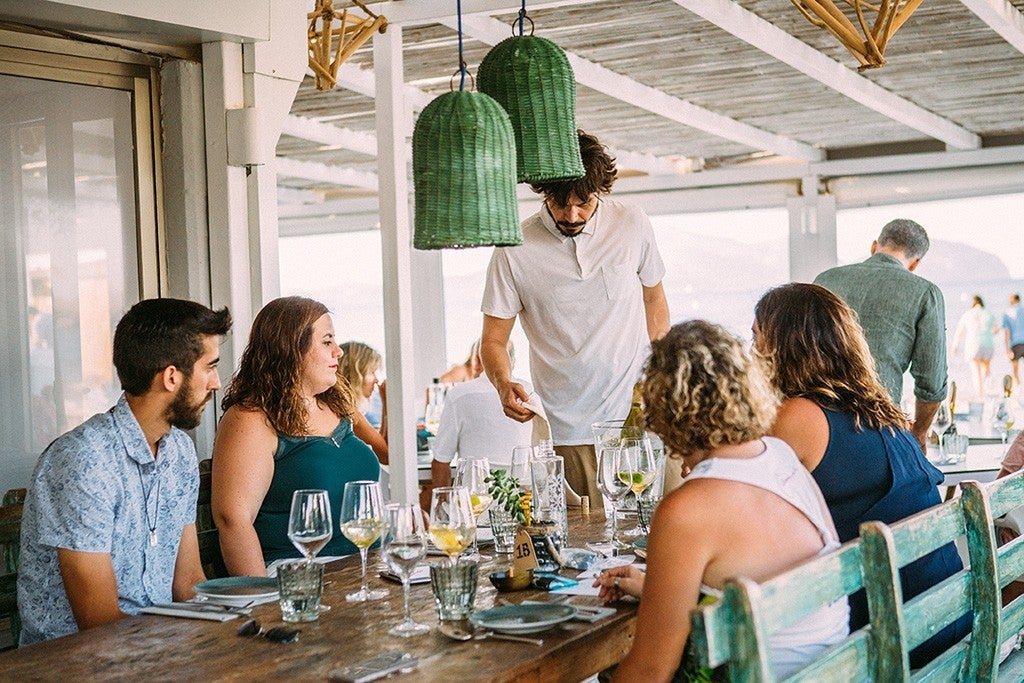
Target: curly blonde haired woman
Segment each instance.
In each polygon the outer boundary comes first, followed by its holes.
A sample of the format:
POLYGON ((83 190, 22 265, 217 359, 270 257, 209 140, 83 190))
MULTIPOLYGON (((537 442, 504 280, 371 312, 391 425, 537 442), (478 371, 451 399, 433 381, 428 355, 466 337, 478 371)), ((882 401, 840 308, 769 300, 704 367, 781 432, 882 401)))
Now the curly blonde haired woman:
MULTIPOLYGON (((755 305, 754 348, 768 369, 770 381, 784 398, 771 433, 789 443, 820 487, 834 519, 841 542, 857 537, 860 523, 873 520, 891 523, 940 503, 938 487, 944 476, 926 460, 905 418, 879 380, 870 351, 855 312, 833 293, 817 284, 792 283, 772 289, 755 305)), ((900 570, 904 599, 909 599, 963 568, 952 542, 900 570)), ((969 632, 971 622, 965 617, 910 652, 911 668, 918 668, 969 632)), ((869 619, 863 592, 851 595, 851 629, 861 628, 869 619)))
MULTIPOLYGON (((675 325, 664 338, 652 343, 652 353, 645 366, 642 389, 646 427, 661 437, 668 453, 690 471, 683 485, 663 498, 652 521, 646 574, 630 566, 607 570, 595 581, 606 603, 628 594, 641 597, 633 647, 615 672, 615 681, 668 681, 678 674, 690 628, 690 613, 704 596, 719 596, 727 577, 744 576, 760 582, 797 563, 837 548, 840 544, 820 491, 787 444, 765 434, 774 420, 778 401, 756 365, 737 339, 719 327, 701 320, 675 325)), ((847 636, 847 602, 839 601, 772 635, 770 642, 772 664, 779 679, 797 670, 818 653, 847 636)))

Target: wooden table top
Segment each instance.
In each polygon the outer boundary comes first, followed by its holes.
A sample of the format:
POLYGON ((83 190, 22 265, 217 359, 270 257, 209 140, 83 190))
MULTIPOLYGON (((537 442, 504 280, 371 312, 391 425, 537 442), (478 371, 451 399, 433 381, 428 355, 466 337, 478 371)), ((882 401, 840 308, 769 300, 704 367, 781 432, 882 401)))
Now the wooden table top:
MULTIPOLYGON (((634 629, 636 602, 617 605, 616 614, 594 623, 571 621, 537 635, 545 641, 542 646, 495 640, 461 642, 450 640, 433 629, 429 634, 411 638, 387 636, 387 629, 402 620, 402 587, 371 575, 371 587, 387 586, 389 594, 385 599, 366 603, 346 603, 344 595, 359 587, 359 558, 351 557, 327 567, 324 602, 333 608, 314 623, 293 625, 301 630, 298 643, 277 644, 262 638, 245 638, 235 635, 241 618, 223 623, 143 614, 59 639, 0 654, 0 678, 24 680, 167 679, 244 680, 287 677, 294 680, 327 679, 331 671, 388 651, 402 650, 420 658, 418 669, 392 678, 413 681, 579 681, 619 661, 629 649, 634 629)), ((488 563, 483 564, 475 606, 478 611, 500 604, 533 600, 548 601, 552 596, 545 592, 532 590, 498 594, 486 578, 488 563)), ((580 548, 587 539, 604 538, 604 517, 599 514, 576 518, 570 521, 571 544, 580 548)), ((436 627, 437 617, 429 584, 411 586, 410 601, 415 620, 436 627)), ((277 602, 256 606, 251 614, 267 628, 282 624, 277 602)), ((599 605, 596 597, 573 596, 568 604, 599 605)), ((374 572, 378 553, 371 551, 368 572, 374 572)))

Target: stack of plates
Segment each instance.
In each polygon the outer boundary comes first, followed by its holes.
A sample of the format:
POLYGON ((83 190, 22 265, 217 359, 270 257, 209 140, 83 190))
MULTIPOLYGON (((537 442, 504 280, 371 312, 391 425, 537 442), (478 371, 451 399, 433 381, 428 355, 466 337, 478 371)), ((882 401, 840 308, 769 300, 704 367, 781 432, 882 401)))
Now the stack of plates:
POLYGON ((278 596, 278 586, 276 578, 239 576, 211 579, 195 585, 194 590, 200 600, 235 607, 259 604, 276 600, 278 596))

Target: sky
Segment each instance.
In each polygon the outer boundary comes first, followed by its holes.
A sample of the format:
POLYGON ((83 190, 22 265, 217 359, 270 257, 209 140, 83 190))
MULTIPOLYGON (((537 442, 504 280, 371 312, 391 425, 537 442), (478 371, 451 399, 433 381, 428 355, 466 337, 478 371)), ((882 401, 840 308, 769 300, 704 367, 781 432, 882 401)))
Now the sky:
MULTIPOLYGON (((740 336, 747 336, 754 303, 766 288, 789 280, 786 248, 788 217, 784 208, 652 217, 660 249, 669 271, 665 281, 673 321, 701 316, 719 322, 740 336)), ((1022 288, 1018 281, 1024 280, 1024 193, 1020 194, 841 210, 837 217, 837 248, 840 264, 866 259, 870 245, 883 224, 895 217, 911 218, 924 226, 933 242, 955 243, 936 247, 935 253, 956 254, 956 242, 990 254, 1004 264, 1010 283, 988 282, 986 272, 963 273, 966 280, 982 280, 997 299, 989 308, 1001 311, 1006 287, 1022 288)), ((381 350, 384 342, 381 291, 380 234, 373 232, 282 238, 280 244, 282 295, 302 294, 324 301, 334 314, 338 338, 362 340, 381 350)), ((461 362, 480 329, 479 301, 491 248, 443 251, 443 264, 446 281, 446 327, 449 364, 461 362)), ((946 292, 951 331, 973 288, 974 284, 946 292)), ((522 347, 526 343, 517 324, 513 340, 522 347)), ((930 263, 925 258, 921 272, 938 265, 938 255, 930 263)))

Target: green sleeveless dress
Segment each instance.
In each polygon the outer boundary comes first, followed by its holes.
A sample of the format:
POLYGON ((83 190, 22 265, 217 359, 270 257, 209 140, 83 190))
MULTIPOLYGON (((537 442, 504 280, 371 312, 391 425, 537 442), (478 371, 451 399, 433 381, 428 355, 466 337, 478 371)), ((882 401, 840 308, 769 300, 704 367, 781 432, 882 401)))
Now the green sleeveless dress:
POLYGON ((351 419, 343 418, 330 436, 295 437, 279 434, 272 481, 255 519, 254 526, 259 538, 265 562, 286 558, 300 558, 301 554, 288 539, 287 532, 292 495, 297 489, 323 489, 328 491, 333 521, 333 535, 331 540, 319 554, 325 556, 354 554, 359 550, 340 533, 339 518, 345 482, 360 480, 379 480, 380 467, 377 458, 368 445, 353 434, 351 419))

